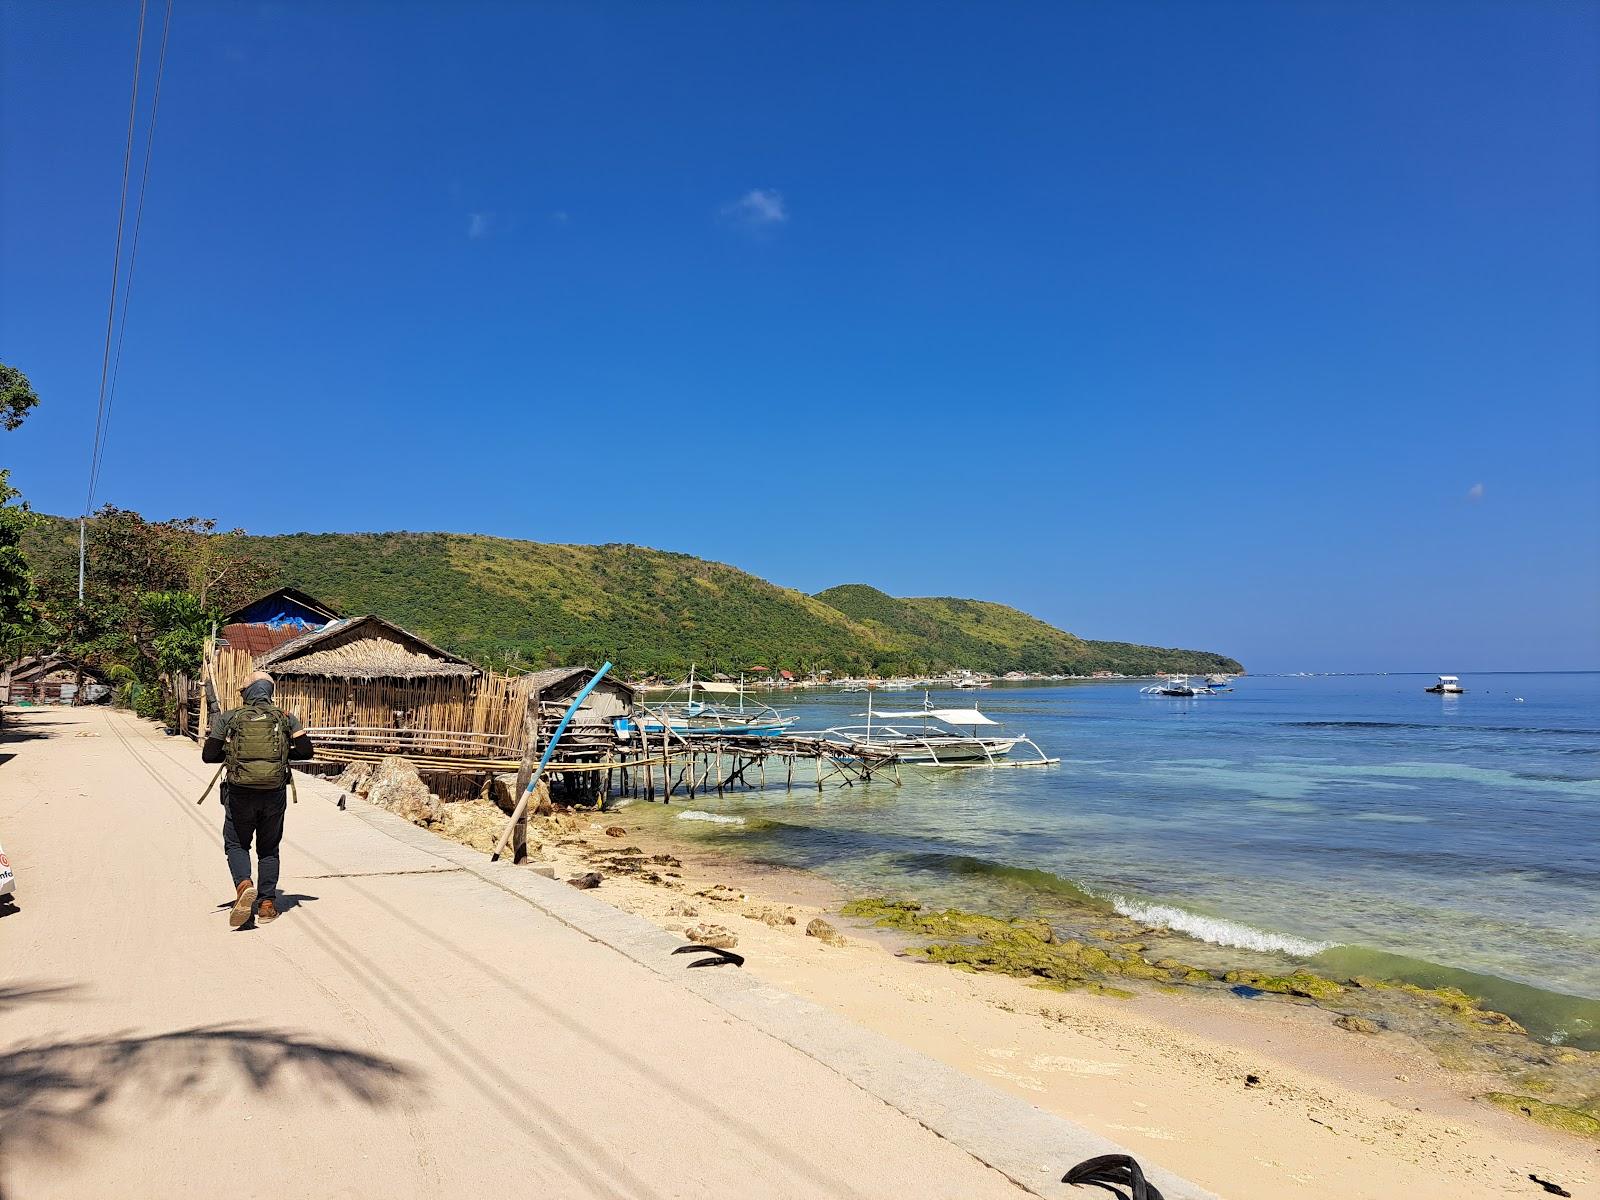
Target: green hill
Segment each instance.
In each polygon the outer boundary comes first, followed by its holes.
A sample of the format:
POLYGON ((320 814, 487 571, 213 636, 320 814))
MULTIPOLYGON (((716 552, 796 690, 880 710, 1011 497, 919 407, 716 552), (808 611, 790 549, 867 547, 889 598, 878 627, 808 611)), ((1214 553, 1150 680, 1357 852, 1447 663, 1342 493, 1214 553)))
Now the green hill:
MULTIPOLYGON (((1066 673, 1108 668, 1129 673, 1153 670, 1238 671, 1238 664, 1218 655, 1085 641, 1003 605, 956 599, 896 599, 864 585, 841 586, 814 596, 772 584, 735 568, 685 555, 629 545, 562 545, 444 533, 338 534, 243 537, 239 547, 265 569, 269 585, 293 585, 348 613, 376 612, 487 666, 612 660, 627 674, 676 674, 693 662, 705 670, 736 670, 758 664, 775 669, 921 673, 956 667, 999 672, 1016 669, 1066 673)), ((75 531, 71 523, 49 519, 37 525, 25 545, 36 573, 75 584, 75 531)))
POLYGON ((1177 672, 1239 672, 1240 663, 1215 653, 1081 639, 1014 608, 991 602, 945 597, 895 598, 865 584, 840 585, 817 594, 817 598, 869 629, 887 656, 938 666, 954 665, 996 671, 1020 670, 1038 673, 1086 673, 1105 669, 1130 674, 1177 672))

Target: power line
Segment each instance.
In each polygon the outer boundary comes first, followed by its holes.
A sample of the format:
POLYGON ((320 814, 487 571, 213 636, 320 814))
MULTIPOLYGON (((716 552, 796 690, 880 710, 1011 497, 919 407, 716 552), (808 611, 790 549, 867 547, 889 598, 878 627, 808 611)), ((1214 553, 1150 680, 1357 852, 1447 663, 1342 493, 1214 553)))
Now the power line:
POLYGON ((172 0, 166 0, 165 14, 154 84, 134 226, 131 239, 129 265, 123 291, 122 310, 117 332, 115 356, 112 365, 109 389, 106 395, 104 417, 91 470, 89 493, 91 501, 96 490, 113 408, 137 260, 145 198, 149 177, 172 14, 172 0))
POLYGON ((128 137, 122 151, 122 193, 117 201, 117 240, 110 263, 110 298, 106 305, 106 345, 101 353, 101 383, 98 401, 94 407, 94 441, 90 446, 90 470, 83 500, 83 515, 78 516, 78 603, 83 603, 83 559, 85 555, 85 527, 94 503, 94 486, 98 480, 102 441, 106 432, 106 386, 110 371, 110 345, 117 321, 117 286, 122 280, 122 233, 128 217, 128 174, 133 166, 133 129, 139 114, 139 75, 144 64, 144 24, 150 0, 139 0, 139 33, 133 44, 133 87, 128 98, 128 137))
MULTIPOLYGON (((108 378, 116 313, 116 299, 121 277, 121 252, 125 222, 125 214, 135 128, 147 5, 147 0, 141 0, 121 185, 114 252, 114 260, 97 408, 97 417, 90 461, 90 480, 92 486, 95 464, 99 456, 104 421, 108 378)), ((85 516, 92 503, 92 487, 86 494, 85 516)))

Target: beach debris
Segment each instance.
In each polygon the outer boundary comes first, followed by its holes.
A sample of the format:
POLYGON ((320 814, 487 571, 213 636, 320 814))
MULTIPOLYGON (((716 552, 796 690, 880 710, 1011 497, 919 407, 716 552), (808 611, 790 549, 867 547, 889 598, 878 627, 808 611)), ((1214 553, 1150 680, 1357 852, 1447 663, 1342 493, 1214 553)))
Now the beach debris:
POLYGON ((706 947, 717 949, 731 949, 738 944, 738 936, 724 926, 710 923, 705 923, 689 927, 685 931, 685 936, 694 941, 701 943, 706 947))
POLYGON ((709 956, 687 964, 690 968, 709 967, 728 965, 742 967, 745 961, 744 957, 722 947, 694 944, 678 947, 671 953, 675 955, 699 952, 706 952, 709 956))
POLYGON ((698 891, 694 895, 711 900, 724 902, 743 901, 747 898, 745 894, 734 889, 721 884, 716 884, 698 891))
POLYGON ((579 876, 570 878, 566 881, 572 886, 581 890, 587 890, 599 887, 603 878, 600 873, 591 871, 579 876))
POLYGON ((846 939, 832 924, 818 916, 808 923, 805 931, 807 936, 815 938, 826 945, 840 947, 848 944, 846 939))
POLYGON ((668 909, 668 916, 696 917, 699 915, 699 908, 685 901, 680 901, 668 909))
POLYGON ((623 826, 608 826, 605 830, 605 834, 610 837, 620 838, 626 836, 627 831, 623 826))
POLYGON ((1558 1184, 1541 1178, 1536 1174, 1530 1172, 1528 1178, 1540 1186, 1547 1193, 1563 1197, 1571 1197, 1571 1193, 1558 1184))
POLYGON ((1259 1086, 1262 1081, 1258 1075, 1251 1073, 1245 1076, 1244 1084, 1247 1088, 1252 1087, 1259 1086))
POLYGON ((1062 1182, 1074 1186, 1092 1186, 1106 1189, 1114 1194, 1121 1195, 1120 1188, 1128 1189, 1129 1200, 1164 1200, 1161 1192, 1147 1181, 1140 1165, 1133 1157, 1123 1154, 1109 1154, 1086 1159, 1068 1170, 1062 1178, 1062 1182))
POLYGON ((762 906, 743 909, 741 915, 748 919, 758 921, 771 927, 778 928, 797 924, 797 919, 790 913, 783 912, 771 906, 762 906))
POLYGON ((1332 1022, 1335 1026, 1350 1032, 1365 1034, 1378 1034, 1383 1027, 1376 1022, 1353 1014, 1341 1014, 1332 1022))

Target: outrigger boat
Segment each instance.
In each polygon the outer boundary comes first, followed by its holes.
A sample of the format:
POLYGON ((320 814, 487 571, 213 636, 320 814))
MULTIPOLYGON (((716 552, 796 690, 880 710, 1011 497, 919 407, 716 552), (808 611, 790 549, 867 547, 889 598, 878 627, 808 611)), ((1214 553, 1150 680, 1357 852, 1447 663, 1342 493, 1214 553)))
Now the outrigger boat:
POLYGON ((1059 764, 1060 758, 1049 758, 1027 735, 983 736, 976 732, 979 728, 1000 725, 974 708, 933 708, 925 695, 924 707, 908 711, 876 711, 869 700, 866 725, 834 727, 823 732, 824 739, 835 744, 846 754, 855 749, 894 753, 903 764, 935 766, 1017 766, 1059 764), (1037 757, 1006 761, 1018 745, 1030 748, 1037 757))
POLYGON ((1437 683, 1424 689, 1427 693, 1442 694, 1462 694, 1466 691, 1460 684, 1459 677, 1452 675, 1440 675, 1437 683))
POLYGON ((785 715, 765 703, 747 702, 743 676, 738 683, 697 680, 692 667, 689 678, 672 691, 663 704, 641 707, 640 715, 634 718, 617 717, 613 726, 620 735, 629 736, 642 729, 646 736, 659 736, 668 729, 675 735, 685 738, 718 735, 778 737, 799 718, 785 715), (705 696, 737 696, 737 705, 708 701, 705 696))
POLYGON ((1192 684, 1187 673, 1178 675, 1169 675, 1165 683, 1148 685, 1139 689, 1141 694, 1186 698, 1214 694, 1211 688, 1203 685, 1199 686, 1192 684))

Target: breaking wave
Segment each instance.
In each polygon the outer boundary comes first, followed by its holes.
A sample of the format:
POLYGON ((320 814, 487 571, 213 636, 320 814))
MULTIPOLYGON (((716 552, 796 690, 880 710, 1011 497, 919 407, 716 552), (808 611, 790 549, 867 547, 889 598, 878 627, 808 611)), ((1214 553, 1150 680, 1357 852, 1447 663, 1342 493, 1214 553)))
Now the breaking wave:
POLYGON ((1212 944, 1264 952, 1280 952, 1302 957, 1310 957, 1329 949, 1333 944, 1262 930, 1239 922, 1196 914, 1174 906, 1137 901, 1121 896, 1111 896, 1109 901, 1118 913, 1147 925, 1173 930, 1212 944))
POLYGON ((746 823, 745 818, 740 816, 718 814, 697 810, 689 810, 677 814, 677 820, 684 820, 699 821, 719 824, 742 825, 746 823))

